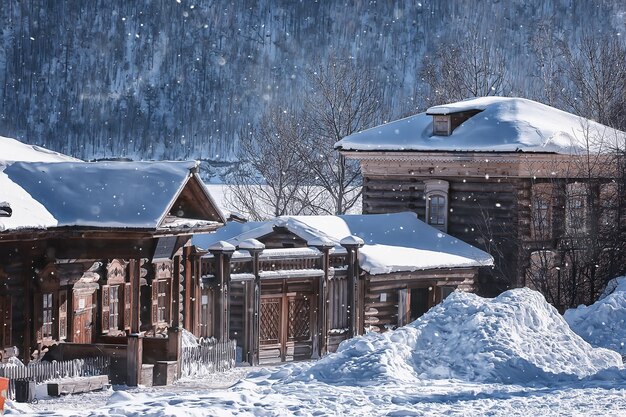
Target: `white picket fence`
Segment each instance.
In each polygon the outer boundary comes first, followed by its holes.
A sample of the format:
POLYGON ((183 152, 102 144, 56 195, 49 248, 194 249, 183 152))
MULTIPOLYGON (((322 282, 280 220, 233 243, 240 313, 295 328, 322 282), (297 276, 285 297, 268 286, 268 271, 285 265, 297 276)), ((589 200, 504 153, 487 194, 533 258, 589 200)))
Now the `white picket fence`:
POLYGON ((236 358, 236 340, 219 341, 213 338, 204 339, 200 338, 197 345, 191 346, 183 346, 182 353, 181 377, 203 377, 230 369, 235 366, 236 358))
POLYGON ((7 394, 10 399, 15 399, 15 380, 25 379, 39 383, 59 378, 79 377, 84 376, 107 375, 109 371, 110 363, 110 358, 106 357, 90 357, 92 358, 77 359, 65 361, 49 361, 32 362, 25 366, 13 364, 0 364, 0 377, 4 377, 9 379, 9 391, 7 394))

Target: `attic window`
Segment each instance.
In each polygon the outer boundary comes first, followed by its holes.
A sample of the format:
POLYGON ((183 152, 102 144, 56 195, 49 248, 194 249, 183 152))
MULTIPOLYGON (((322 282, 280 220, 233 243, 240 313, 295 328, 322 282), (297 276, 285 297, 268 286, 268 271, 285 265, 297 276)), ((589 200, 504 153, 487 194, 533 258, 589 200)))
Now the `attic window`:
POLYGON ((482 111, 475 109, 454 112, 450 112, 450 109, 444 108, 433 108, 428 110, 427 114, 433 116, 433 135, 438 136, 450 136, 454 130, 470 118, 482 111))
POLYGON ((434 115, 433 118, 433 134, 439 136, 449 136, 451 132, 451 124, 450 115, 434 115))

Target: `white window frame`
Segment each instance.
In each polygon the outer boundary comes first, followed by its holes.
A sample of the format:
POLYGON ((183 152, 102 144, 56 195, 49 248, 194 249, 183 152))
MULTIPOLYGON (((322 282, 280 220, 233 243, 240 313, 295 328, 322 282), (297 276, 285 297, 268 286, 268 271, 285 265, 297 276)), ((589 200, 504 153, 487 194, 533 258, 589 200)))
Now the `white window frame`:
POLYGON ((447 232, 448 225, 449 205, 449 185, 448 181, 437 179, 433 179, 429 180, 424 180, 425 187, 424 196, 426 205, 425 218, 425 222, 431 226, 436 228, 444 232, 447 232), (432 224, 430 220, 431 201, 433 197, 441 197, 444 199, 443 220, 443 224, 432 224))

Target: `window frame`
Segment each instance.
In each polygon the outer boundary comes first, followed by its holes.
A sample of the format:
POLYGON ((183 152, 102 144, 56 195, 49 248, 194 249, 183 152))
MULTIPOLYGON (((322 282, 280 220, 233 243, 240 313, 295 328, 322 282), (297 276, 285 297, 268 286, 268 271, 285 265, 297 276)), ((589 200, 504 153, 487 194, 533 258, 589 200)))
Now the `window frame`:
POLYGON ((54 324, 55 316, 54 312, 55 308, 54 303, 54 292, 42 292, 41 297, 41 335, 43 340, 52 340, 54 337, 54 324))
POLYGON ((449 182, 441 179, 424 180, 425 188, 424 194, 425 202, 425 222, 429 225, 438 229, 443 232, 447 232, 449 220, 449 182), (433 198, 443 198, 443 204, 438 206, 438 211, 440 211, 443 216, 443 223, 431 223, 431 214, 433 198))
POLYGON ((590 191, 588 185, 584 183, 575 182, 566 184, 565 219, 565 230, 567 235, 579 235, 587 233, 589 229, 589 212, 587 199, 590 191))

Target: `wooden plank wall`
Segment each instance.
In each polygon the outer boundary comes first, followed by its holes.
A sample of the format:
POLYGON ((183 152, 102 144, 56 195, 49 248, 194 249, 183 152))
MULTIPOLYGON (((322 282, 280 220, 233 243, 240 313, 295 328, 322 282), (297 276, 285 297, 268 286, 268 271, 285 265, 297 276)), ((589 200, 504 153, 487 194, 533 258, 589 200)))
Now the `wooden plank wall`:
MULTIPOLYGON (((524 201, 517 198, 530 192, 530 181, 522 179, 442 177, 436 177, 449 182, 449 194, 448 233, 466 242, 491 253, 496 259, 497 266, 493 270, 484 269, 479 277, 479 292, 486 295, 495 295, 510 286, 521 285, 521 273, 516 262, 519 249, 518 223, 520 210, 524 209, 524 201), (502 252, 503 256, 499 259, 496 252, 502 252)), ((405 175, 392 177, 376 176, 369 176, 364 179, 363 192, 363 212, 369 214, 411 211, 417 213, 418 219, 425 220, 426 204, 423 180, 434 178, 405 175)))
POLYGON ((230 339, 235 339, 237 342, 237 346, 246 347, 245 334, 245 316, 247 313, 245 303, 245 291, 246 287, 245 283, 233 281, 231 281, 230 287, 230 339))

